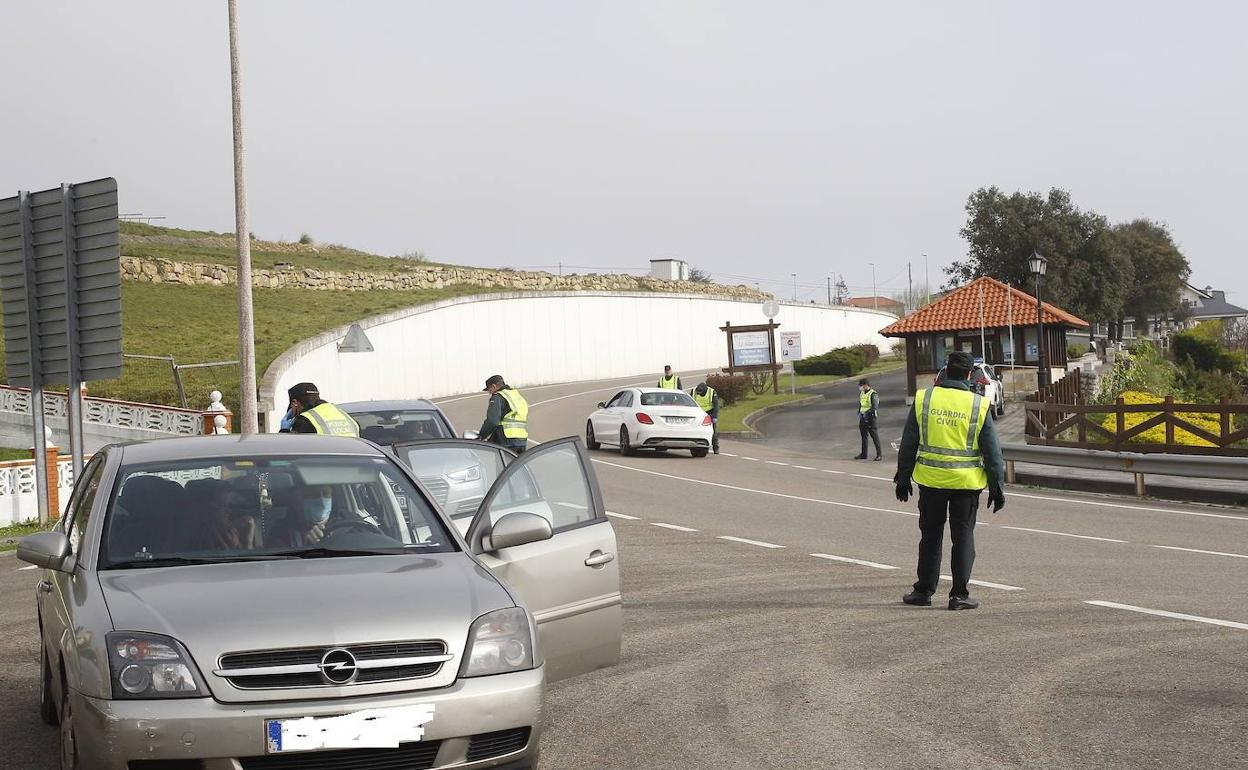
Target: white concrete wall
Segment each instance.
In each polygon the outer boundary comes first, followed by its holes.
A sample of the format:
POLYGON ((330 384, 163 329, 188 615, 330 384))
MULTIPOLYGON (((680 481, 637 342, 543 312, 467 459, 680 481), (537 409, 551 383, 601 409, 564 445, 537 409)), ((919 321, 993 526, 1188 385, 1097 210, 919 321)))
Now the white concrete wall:
MULTIPOLYGON (((275 430, 286 405, 285 391, 297 382, 314 381, 326 399, 337 402, 381 398, 432 398, 480 390, 489 374, 501 373, 516 387, 632 376, 652 372, 656 378, 666 363, 680 370, 717 370, 727 364, 726 335, 718 329, 728 321, 735 325, 766 323, 759 304, 705 296, 643 293, 561 292, 504 294, 461 298, 404 310, 360 322, 375 349, 372 353, 338 353, 337 344, 345 335, 347 326, 300 343, 273 362, 262 381, 260 406, 270 430, 275 430)), ((877 331, 896 320, 892 315, 867 309, 781 303, 780 331, 802 331, 803 353, 813 355, 841 346, 871 342, 887 353, 890 343, 877 331)))

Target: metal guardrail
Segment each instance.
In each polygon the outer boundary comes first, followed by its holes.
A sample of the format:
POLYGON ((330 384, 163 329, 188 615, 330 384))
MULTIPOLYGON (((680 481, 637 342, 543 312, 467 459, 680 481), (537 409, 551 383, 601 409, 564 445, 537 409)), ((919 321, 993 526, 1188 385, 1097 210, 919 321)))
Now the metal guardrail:
POLYGON ((1183 455, 1152 453, 1148 454, 1021 444, 1003 444, 1002 451, 1006 464, 1007 482, 1015 482, 1014 463, 1019 462, 1048 465, 1125 472, 1134 474, 1136 495, 1145 495, 1144 475, 1149 474, 1248 481, 1248 457, 1236 457, 1183 455))

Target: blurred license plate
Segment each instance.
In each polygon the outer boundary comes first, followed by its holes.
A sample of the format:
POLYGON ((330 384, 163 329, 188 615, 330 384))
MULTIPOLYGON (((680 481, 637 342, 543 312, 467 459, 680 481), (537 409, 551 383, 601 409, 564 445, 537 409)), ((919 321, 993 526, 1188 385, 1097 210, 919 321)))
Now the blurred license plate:
POLYGON ((691 422, 693 418, 687 417, 666 417, 665 419, 668 424, 687 424, 691 422))
POLYGON ((410 706, 368 709, 342 715, 322 717, 306 717, 265 720, 266 753, 278 753, 353 748, 396 748, 400 743, 419 741, 423 738, 425 724, 432 719, 434 707, 431 703, 410 706))

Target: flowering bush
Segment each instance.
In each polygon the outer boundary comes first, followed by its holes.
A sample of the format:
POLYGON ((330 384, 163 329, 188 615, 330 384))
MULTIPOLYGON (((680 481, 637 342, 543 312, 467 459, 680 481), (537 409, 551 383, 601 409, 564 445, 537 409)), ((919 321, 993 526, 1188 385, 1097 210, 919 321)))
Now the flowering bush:
MULTIPOLYGON (((1189 412, 1176 413, 1177 417, 1203 430, 1216 435, 1220 433, 1220 422, 1218 417, 1209 413, 1189 412)), ((1163 423, 1152 427, 1129 439, 1127 443, 1142 444, 1166 444, 1166 427, 1163 423)), ((1216 445, 1176 425, 1174 432, 1174 443, 1184 446, 1211 447, 1216 445)), ((1151 393, 1138 391, 1126 391, 1120 394, 1126 404, 1133 405, 1164 403, 1164 399, 1151 393)), ((1124 429, 1128 431, 1154 417, 1161 412, 1137 412, 1125 414, 1124 429)), ((1099 423, 1110 432, 1117 432, 1117 416, 1111 413, 1104 416, 1099 423)))

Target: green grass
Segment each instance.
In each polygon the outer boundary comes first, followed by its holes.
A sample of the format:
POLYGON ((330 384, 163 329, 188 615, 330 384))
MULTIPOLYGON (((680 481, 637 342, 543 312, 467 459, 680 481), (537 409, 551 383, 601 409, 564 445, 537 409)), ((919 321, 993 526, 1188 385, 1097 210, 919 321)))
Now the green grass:
MULTIPOLYGON (((236 289, 232 286, 192 286, 127 282, 122 283, 123 347, 127 354, 174 356, 180 364, 238 359, 236 289)), ((495 289, 472 286, 453 286, 442 289, 414 291, 319 291, 307 289, 254 289, 257 374, 261 376, 274 359, 297 342, 343 324, 407 307, 465 295, 487 293, 495 289)), ((168 362, 126 360, 120 380, 89 383, 89 395, 135 401, 178 405, 177 393, 168 362)), ((239 391, 237 366, 183 371, 188 405, 194 409, 208 406, 207 394, 216 387, 226 394, 226 406, 237 408, 239 391)), ((0 363, 0 382, 4 373, 0 363)))
POLYGON ((22 537, 42 531, 44 528, 37 521, 0 527, 0 552, 12 550, 16 549, 18 540, 22 537))
POLYGON ((31 459, 29 450, 23 449, 0 448, 0 461, 7 461, 31 459))
POLYGON ((828 384, 848 380, 852 380, 904 367, 904 363, 900 363, 894 359, 885 359, 877 362, 853 377, 840 377, 829 375, 797 375, 796 380, 797 394, 790 393, 792 375, 786 374, 780 375, 780 393, 776 394, 769 391, 761 395, 751 393, 737 403, 720 409, 718 428, 722 432, 742 432, 752 430, 743 422, 747 416, 762 408, 809 398, 813 394, 800 390, 804 387, 828 384))

